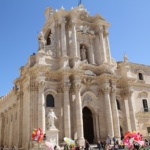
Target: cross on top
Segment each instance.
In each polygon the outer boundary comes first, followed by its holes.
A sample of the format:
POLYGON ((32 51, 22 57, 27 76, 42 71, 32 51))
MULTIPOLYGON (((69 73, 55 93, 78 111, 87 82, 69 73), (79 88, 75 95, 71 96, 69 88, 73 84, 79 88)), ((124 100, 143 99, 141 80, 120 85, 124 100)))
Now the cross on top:
POLYGON ((82 0, 79 0, 78 7, 82 2, 82 0))

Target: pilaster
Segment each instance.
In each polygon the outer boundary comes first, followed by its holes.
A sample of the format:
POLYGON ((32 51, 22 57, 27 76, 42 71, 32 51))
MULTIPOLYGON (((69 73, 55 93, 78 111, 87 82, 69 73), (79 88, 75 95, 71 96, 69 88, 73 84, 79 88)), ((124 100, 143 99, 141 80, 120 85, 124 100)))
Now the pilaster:
POLYGON ((76 28, 76 19, 72 19, 71 25, 72 31, 72 39, 71 54, 70 55, 72 59, 71 61, 73 61, 71 63, 73 67, 75 67, 80 59, 79 60, 78 51, 77 43, 76 28))
POLYGON ((45 104, 44 95, 44 91, 45 81, 40 81, 38 85, 39 89, 38 105, 38 128, 41 128, 44 134, 45 132, 45 104))
POLYGON ((107 82, 104 87, 102 89, 103 95, 104 93, 104 97, 105 111, 106 124, 107 128, 107 135, 114 136, 113 121, 112 116, 112 112, 110 100, 110 88, 111 87, 107 86, 107 82))
POLYGON ((137 130, 136 121, 134 109, 133 104, 132 98, 133 92, 131 89, 128 94, 128 100, 129 108, 130 116, 130 120, 132 120, 131 123, 131 127, 132 131, 135 130, 136 131, 137 130))
POLYGON ((71 120, 70 115, 70 106, 69 95, 69 91, 71 84, 69 82, 65 81, 64 81, 63 85, 62 85, 64 93, 64 131, 65 137, 71 138, 71 127, 70 118, 71 120))
POLYGON ((114 136, 118 139, 120 139, 120 130, 119 117, 117 108, 116 97, 116 83, 112 83, 111 94, 111 102, 112 112, 113 116, 112 114, 113 119, 114 131, 114 136))
POLYGON ((65 28, 66 22, 67 22, 65 17, 62 17, 60 22, 59 22, 61 25, 61 38, 62 50, 62 54, 63 58, 65 56, 67 56, 67 52, 66 43, 66 26, 65 28))
POLYGON ((84 144, 84 140, 83 129, 83 125, 82 110, 82 104, 80 92, 81 85, 81 81, 79 76, 77 75, 75 75, 73 87, 75 92, 75 101, 76 105, 75 103, 76 107, 76 118, 77 134, 77 139, 78 139, 81 146, 85 145, 84 144))
POLYGON ((109 34, 107 29, 105 26, 104 31, 104 41, 106 54, 106 58, 108 63, 111 64, 111 57, 110 48, 108 36, 109 34))
POLYGON ((103 34, 104 30, 102 26, 99 26, 99 35, 101 50, 101 59, 102 63, 106 63, 107 61, 106 55, 106 51, 104 41, 104 35, 103 34))
POLYGON ((121 96, 123 97, 125 109, 126 123, 126 131, 131 131, 131 122, 130 118, 129 109, 128 96, 128 91, 125 91, 125 90, 121 92, 121 96))

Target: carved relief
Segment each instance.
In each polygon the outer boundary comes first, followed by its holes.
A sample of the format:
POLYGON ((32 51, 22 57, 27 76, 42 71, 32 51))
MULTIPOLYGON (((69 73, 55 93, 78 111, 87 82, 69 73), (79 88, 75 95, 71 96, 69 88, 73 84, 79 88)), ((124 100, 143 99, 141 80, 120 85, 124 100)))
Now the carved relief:
POLYGON ((77 27, 77 32, 81 32, 83 34, 88 34, 95 35, 94 31, 89 29, 91 28, 85 25, 85 26, 80 25, 80 26, 77 27))

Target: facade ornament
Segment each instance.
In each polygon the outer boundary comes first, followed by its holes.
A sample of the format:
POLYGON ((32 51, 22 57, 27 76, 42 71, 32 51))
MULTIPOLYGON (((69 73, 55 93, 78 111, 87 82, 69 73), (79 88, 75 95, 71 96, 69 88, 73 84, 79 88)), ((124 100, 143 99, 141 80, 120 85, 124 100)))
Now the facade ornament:
POLYGON ((67 17, 62 17, 59 23, 62 24, 66 24, 67 23, 66 18, 67 17))
POLYGON ((84 104, 86 100, 87 103, 89 103, 93 102, 93 100, 91 96, 87 94, 87 96, 86 94, 83 100, 83 102, 84 104))
POLYGON ((90 70, 85 70, 84 73, 84 75, 95 76, 97 75, 90 70))
POLYGON ((128 63, 128 59, 125 53, 124 56, 124 64, 127 64, 128 63))
POLYGON ((112 87, 111 89, 111 93, 115 93, 116 92, 116 88, 112 87))
POLYGON ((39 50, 44 50, 45 49, 46 41, 44 38, 44 37, 42 30, 38 36, 39 46, 39 50))
POLYGON ((81 84, 79 83, 75 83, 73 86, 74 91, 79 91, 81 87, 81 84))
POLYGON ((80 50, 81 55, 81 59, 82 61, 87 60, 87 54, 86 56, 87 51, 86 53, 87 49, 86 51, 85 46, 82 46, 80 50))
POLYGON ((38 86, 40 88, 44 87, 46 83, 44 82, 46 81, 39 81, 38 86))
POLYGON ((111 88, 109 87, 105 87, 101 89, 103 93, 105 93, 109 94, 111 90, 111 88))
POLYGON ((57 92, 59 93, 63 93, 63 89, 62 86, 58 86, 57 92))
POLYGON ((69 90, 71 86, 72 85, 68 82, 64 82, 62 86, 62 87, 64 91, 69 91, 69 90))
POLYGON ((47 113, 47 129, 49 130, 51 128, 56 128, 55 125, 55 121, 57 118, 52 108, 50 111, 50 112, 47 113))
POLYGON ((108 30, 106 28, 104 31, 104 35, 106 38, 109 34, 108 30))
POLYGON ((85 25, 85 26, 80 25, 82 26, 80 26, 77 28, 77 32, 81 32, 83 34, 90 34, 94 35, 94 31, 89 29, 91 28, 85 25))
POLYGON ((101 34, 105 31, 104 30, 103 26, 99 26, 99 29, 98 29, 101 34))
POLYGON ((56 47, 55 49, 56 42, 56 38, 54 34, 55 33, 51 33, 49 37, 51 42, 50 45, 46 46, 45 51, 45 53, 53 58, 57 57, 56 56, 56 47))

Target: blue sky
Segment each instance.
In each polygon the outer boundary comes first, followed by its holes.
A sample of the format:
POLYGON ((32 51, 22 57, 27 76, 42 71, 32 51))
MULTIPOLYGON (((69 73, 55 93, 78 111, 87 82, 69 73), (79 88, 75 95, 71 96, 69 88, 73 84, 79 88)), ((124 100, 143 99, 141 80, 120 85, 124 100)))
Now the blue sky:
MULTIPOLYGON (((45 19, 44 14, 45 8, 52 6, 54 10, 63 7, 68 10, 73 6, 74 7, 78 5, 78 0, 0 0, 0 50, 1 54, 0 63, 0 97, 6 94, 13 88, 13 82, 19 75, 19 68, 27 63, 28 58, 33 52, 37 52, 38 44, 37 40, 37 36, 41 29, 44 24, 45 19)), ((109 38, 111 53, 112 57, 117 61, 123 60, 123 56, 124 52, 126 53, 130 62, 138 63, 141 64, 150 65, 150 5, 150 0, 82 0, 83 5, 89 12, 92 16, 98 13, 106 19, 111 25, 109 29, 109 38)))

